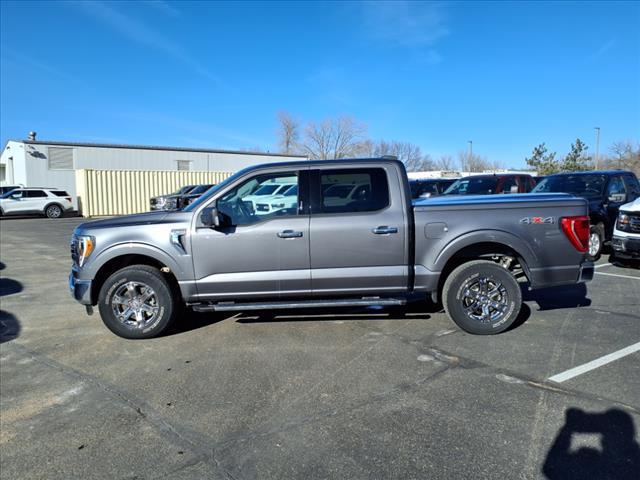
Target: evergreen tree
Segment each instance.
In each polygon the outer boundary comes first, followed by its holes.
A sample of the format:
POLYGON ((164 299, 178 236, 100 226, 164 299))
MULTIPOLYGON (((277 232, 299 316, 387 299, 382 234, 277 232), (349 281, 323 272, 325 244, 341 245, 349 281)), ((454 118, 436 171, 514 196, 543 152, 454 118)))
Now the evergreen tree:
POLYGON ((526 163, 537 171, 538 175, 547 175, 559 172, 561 168, 559 163, 555 158, 557 152, 549 152, 544 142, 534 148, 531 157, 525 159, 526 163))
POLYGON ((564 171, 584 171, 590 169, 590 157, 586 156, 586 151, 588 148, 585 143, 578 138, 575 143, 571 143, 571 150, 565 157, 561 165, 561 169, 564 171))

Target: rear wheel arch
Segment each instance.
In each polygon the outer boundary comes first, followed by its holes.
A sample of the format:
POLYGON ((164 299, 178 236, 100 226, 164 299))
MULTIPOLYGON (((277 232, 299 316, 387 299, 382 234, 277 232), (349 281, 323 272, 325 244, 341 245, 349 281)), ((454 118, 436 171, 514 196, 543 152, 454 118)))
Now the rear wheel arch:
POLYGON ((432 293, 432 297, 434 301, 442 298, 442 291, 445 283, 448 277, 455 269, 464 264, 476 260, 493 260, 495 263, 500 264, 513 274, 515 269, 518 274, 518 266, 522 268, 522 273, 530 283, 531 277, 528 263, 521 253, 512 247, 502 243, 496 242, 482 242, 466 246, 459 249, 449 256, 441 271, 439 279, 437 291, 432 293))

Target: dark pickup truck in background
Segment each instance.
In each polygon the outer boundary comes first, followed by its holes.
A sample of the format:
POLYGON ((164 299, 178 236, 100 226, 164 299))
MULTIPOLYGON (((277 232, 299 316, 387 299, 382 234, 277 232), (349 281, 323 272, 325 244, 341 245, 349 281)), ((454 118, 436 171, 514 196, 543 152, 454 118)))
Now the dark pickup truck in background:
POLYGON ((547 176, 532 191, 538 193, 563 192, 584 198, 588 201, 590 221, 589 260, 596 260, 600 256, 603 246, 611 241, 619 209, 624 204, 633 201, 640 196, 640 183, 632 172, 621 170, 609 170, 605 171, 597 171, 562 173, 547 176))
POLYGON ((160 335, 179 315, 182 305, 201 311, 238 311, 311 307, 402 305, 411 299, 442 301, 447 314, 463 329, 474 334, 496 334, 510 327, 518 316, 522 301, 519 277, 535 288, 578 283, 593 278, 593 265, 585 260, 589 228, 588 209, 586 200, 565 194, 438 197, 413 203, 404 164, 391 158, 281 163, 252 167, 234 174, 181 211, 146 213, 89 222, 77 226, 71 240, 72 267, 68 282, 73 297, 88 308, 97 305, 105 325, 115 333, 126 338, 146 338, 160 335), (256 210, 253 193, 266 185, 297 185, 294 201, 272 201, 269 211, 256 210))

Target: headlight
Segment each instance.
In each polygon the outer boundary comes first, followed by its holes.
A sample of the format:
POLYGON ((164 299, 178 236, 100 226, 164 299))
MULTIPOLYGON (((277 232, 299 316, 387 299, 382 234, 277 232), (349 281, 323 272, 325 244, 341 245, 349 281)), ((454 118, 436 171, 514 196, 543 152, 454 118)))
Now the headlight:
POLYGON ((83 265, 93 252, 95 247, 95 238, 91 236, 78 236, 78 264, 81 268, 83 265))
POLYGON ((623 231, 628 231, 630 228, 630 217, 628 214, 621 212, 620 211, 617 220, 617 224, 616 226, 618 230, 623 231))
POLYGON ((170 198, 166 200, 163 207, 166 210, 172 210, 177 208, 177 199, 173 198, 170 198))

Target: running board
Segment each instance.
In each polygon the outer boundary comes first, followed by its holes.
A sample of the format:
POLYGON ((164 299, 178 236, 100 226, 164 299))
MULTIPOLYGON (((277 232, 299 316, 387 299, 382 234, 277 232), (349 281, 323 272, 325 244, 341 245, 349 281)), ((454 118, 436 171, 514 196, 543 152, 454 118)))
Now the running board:
POLYGON ((283 309, 312 308, 335 307, 374 306, 401 306, 406 304, 406 300, 401 298, 364 297, 356 299, 316 300, 309 300, 278 302, 245 303, 225 302, 206 304, 197 304, 192 306, 193 310, 200 312, 215 311, 244 311, 274 309, 274 310, 283 309))

